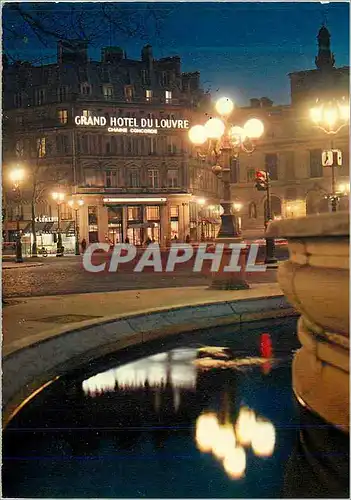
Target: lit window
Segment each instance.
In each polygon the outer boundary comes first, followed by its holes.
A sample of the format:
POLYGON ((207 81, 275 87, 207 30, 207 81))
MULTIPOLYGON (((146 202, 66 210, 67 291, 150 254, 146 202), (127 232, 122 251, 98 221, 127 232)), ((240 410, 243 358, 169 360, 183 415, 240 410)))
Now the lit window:
POLYGON ((160 220, 160 207, 158 206, 147 206, 146 209, 146 219, 149 221, 156 220, 156 221, 160 220))
POLYGON ((165 95, 166 103, 171 103, 172 101, 172 92, 170 91, 165 91, 165 95))
POLYGON ((148 181, 149 187, 156 188, 160 187, 159 186, 159 170, 157 169, 149 169, 148 172, 148 181))
POLYGON ((17 141, 16 144, 15 149, 17 158, 18 157, 22 157, 24 154, 24 143, 22 139, 21 139, 17 141))
POLYGON ((178 219, 179 215, 179 206, 171 206, 170 209, 170 218, 173 219, 178 219))
POLYGON ((87 117, 87 118, 91 116, 92 116, 92 114, 90 110, 82 110, 82 116, 87 117))
POLYGON ((151 102, 152 98, 152 90, 146 90, 146 100, 147 102, 151 102))
POLYGON ((104 97, 105 99, 109 99, 113 98, 113 87, 110 85, 104 85, 103 87, 103 91, 104 97))
POLYGON ((46 153, 46 142, 45 137, 43 138, 38 138, 37 141, 37 149, 38 157, 40 158, 45 157, 46 153))
POLYGON ((68 111, 66 110, 59 110, 58 113, 59 122, 62 124, 66 124, 68 120, 68 111))

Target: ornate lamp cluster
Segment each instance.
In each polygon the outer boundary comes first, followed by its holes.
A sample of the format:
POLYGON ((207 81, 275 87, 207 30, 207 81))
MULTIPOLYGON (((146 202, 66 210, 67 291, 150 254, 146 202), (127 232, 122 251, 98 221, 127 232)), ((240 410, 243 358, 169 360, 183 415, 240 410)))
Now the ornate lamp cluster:
POLYGON ((243 127, 236 125, 232 125, 228 119, 234 109, 234 102, 228 98, 224 97, 216 102, 215 106, 216 110, 220 117, 212 117, 203 125, 195 125, 189 131, 189 139, 197 148, 200 156, 207 157, 213 156, 216 162, 214 169, 214 173, 219 173, 221 168, 217 164, 220 155, 223 150, 230 150, 236 154, 241 150, 247 153, 252 153, 255 148, 255 141, 261 137, 264 131, 264 125, 258 118, 252 118, 247 120, 243 127))
POLYGON ((350 113, 350 108, 348 100, 344 97, 340 100, 335 99, 328 101, 322 101, 317 99, 314 107, 310 109, 310 116, 315 125, 324 132, 331 135, 335 135, 345 126, 349 123, 350 113))

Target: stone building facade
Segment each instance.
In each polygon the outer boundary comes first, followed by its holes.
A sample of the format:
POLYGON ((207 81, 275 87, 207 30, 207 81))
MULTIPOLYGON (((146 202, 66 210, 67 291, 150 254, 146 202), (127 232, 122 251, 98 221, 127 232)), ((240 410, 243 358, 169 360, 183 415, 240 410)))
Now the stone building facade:
MULTIPOLYGON (((141 60, 129 60, 120 48, 103 48, 100 61, 88 60, 87 45, 79 41, 58 45, 58 59, 56 64, 37 66, 21 63, 7 65, 4 69, 3 126, 4 189, 3 203, 5 210, 4 230, 11 236, 19 209, 22 229, 27 235, 31 216, 31 193, 33 186, 33 172, 37 172, 39 189, 36 204, 36 214, 40 236, 57 232, 57 209, 50 192, 59 190, 65 193, 65 200, 60 207, 61 232, 68 237, 74 227, 74 213, 66 202, 69 198, 83 201, 83 205, 79 210, 80 238, 90 242, 99 241, 122 242, 128 238, 131 243, 142 244, 149 238, 164 244, 171 238, 185 239, 188 235, 197 240, 204 229, 209 237, 214 235, 219 223, 219 208, 220 184, 211 171, 211 165, 197 159, 191 150, 188 139, 188 129, 207 110, 208 96, 200 89, 200 73, 182 73, 180 57, 171 57, 155 60, 150 45, 142 49, 141 60), (20 208, 14 198, 11 185, 8 181, 8 172, 18 163, 25 171, 20 208), (206 199, 207 213, 203 208, 206 199)), ((67 238, 66 246, 71 246, 67 238)))
POLYGON ((339 209, 349 209, 349 126, 345 126, 335 135, 329 135, 315 127, 310 117, 310 110, 318 100, 344 99, 349 102, 349 67, 335 68, 335 60, 330 48, 330 36, 328 31, 323 25, 318 35, 318 54, 316 58, 317 69, 290 74, 291 90, 291 105, 283 106, 275 106, 268 98, 251 100, 251 106, 236 111, 235 119, 239 125, 251 117, 261 118, 265 126, 265 132, 252 155, 242 154, 239 159, 237 170, 233 175, 233 182, 231 186, 232 199, 242 204, 242 225, 243 229, 263 230, 266 201, 265 193, 254 188, 255 171, 265 169, 270 171, 272 182, 272 210, 275 218, 288 218, 329 211, 331 207, 326 198, 331 192, 331 168, 322 167, 322 151, 335 148, 342 151, 342 166, 338 167, 336 173, 336 187, 340 194, 339 209))

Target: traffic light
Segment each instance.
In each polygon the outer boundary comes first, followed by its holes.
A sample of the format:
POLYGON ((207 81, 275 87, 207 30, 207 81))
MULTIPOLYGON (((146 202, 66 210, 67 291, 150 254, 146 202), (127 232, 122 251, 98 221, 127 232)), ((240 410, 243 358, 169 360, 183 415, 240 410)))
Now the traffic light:
POLYGON ((255 174, 255 186, 258 191, 266 191, 267 189, 267 185, 268 181, 267 172, 263 170, 257 170, 255 174))

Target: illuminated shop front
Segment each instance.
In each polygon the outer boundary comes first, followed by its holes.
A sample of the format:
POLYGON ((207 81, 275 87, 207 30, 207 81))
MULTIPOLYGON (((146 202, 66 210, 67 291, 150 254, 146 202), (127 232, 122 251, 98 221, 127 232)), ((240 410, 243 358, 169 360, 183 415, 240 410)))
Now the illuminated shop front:
MULTIPOLYGON (((46 218, 46 220, 39 220, 35 222, 36 241, 38 250, 45 249, 48 254, 56 255, 58 229, 61 232, 62 242, 65 254, 74 253, 75 249, 75 225, 74 221, 60 221, 60 230, 57 221, 46 218)), ((22 241, 28 254, 29 254, 33 244, 32 223, 29 223, 24 229, 22 235, 22 241)))

